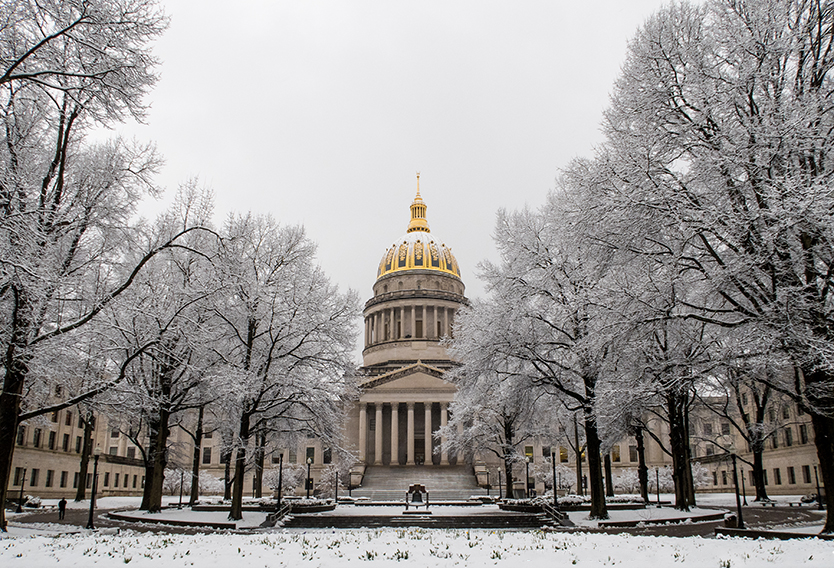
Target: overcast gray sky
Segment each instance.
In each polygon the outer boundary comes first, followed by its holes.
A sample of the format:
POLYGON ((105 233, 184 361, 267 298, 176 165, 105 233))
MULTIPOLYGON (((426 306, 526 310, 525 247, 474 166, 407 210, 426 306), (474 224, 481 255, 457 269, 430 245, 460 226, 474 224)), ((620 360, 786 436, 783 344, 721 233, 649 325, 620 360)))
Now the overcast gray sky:
MULTIPOLYGON (((160 181, 170 189, 193 175, 215 191, 218 223, 231 211, 269 212, 283 224, 302 223, 319 246, 318 261, 339 287, 356 289, 367 300, 383 251, 405 232, 419 171, 431 231, 456 253, 470 298, 484 295, 476 275, 478 261, 496 256, 492 240, 495 210, 540 206, 562 168, 575 156, 589 156, 602 138, 598 126, 630 39, 641 24, 665 2, 658 0, 511 1, 401 1, 162 0, 172 24, 154 51, 162 59, 161 79, 149 97, 152 107, 145 126, 126 126, 124 132, 155 141, 167 160, 160 181)), ((145 209, 149 216, 165 204, 164 200, 145 209)))

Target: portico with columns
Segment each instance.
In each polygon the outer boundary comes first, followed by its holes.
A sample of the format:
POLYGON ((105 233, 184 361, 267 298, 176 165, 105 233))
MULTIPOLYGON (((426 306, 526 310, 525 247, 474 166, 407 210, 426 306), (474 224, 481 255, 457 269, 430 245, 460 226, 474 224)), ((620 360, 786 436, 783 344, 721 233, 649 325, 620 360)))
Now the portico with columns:
POLYGON ((442 378, 443 370, 418 362, 406 367, 372 378, 363 384, 363 393, 358 404, 358 419, 356 423, 358 444, 357 455, 360 462, 369 465, 399 466, 420 465, 457 465, 457 456, 449 456, 448 452, 435 452, 446 439, 435 440, 435 432, 448 423, 449 403, 453 400, 456 388, 442 378))

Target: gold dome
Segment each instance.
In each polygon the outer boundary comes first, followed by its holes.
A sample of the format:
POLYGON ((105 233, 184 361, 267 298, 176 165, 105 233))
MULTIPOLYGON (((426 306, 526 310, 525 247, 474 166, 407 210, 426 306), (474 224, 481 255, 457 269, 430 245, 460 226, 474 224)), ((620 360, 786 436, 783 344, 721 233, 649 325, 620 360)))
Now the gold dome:
POLYGON ((417 194, 410 207, 411 217, 406 234, 395 242, 384 254, 379 265, 378 274, 378 279, 388 274, 409 270, 426 270, 437 271, 460 278, 460 272, 458 264, 450 248, 432 236, 426 218, 427 207, 420 195, 418 172, 417 177, 417 194))

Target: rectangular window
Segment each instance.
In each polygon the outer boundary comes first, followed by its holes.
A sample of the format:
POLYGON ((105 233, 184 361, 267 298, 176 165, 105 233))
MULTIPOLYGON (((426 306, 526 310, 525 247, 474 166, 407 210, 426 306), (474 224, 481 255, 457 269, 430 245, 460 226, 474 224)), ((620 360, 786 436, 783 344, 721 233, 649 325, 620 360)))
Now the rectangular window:
POLYGON ((791 466, 789 466, 788 468, 787 466, 787 471, 788 483, 791 484, 796 484, 795 468, 791 466))
POLYGON ((416 320, 415 325, 415 337, 418 338, 422 338, 423 336, 423 321, 421 320, 416 320))
POLYGON ((808 432, 807 425, 802 423, 799 427, 800 440, 800 444, 807 444, 809 440, 808 436, 808 432))
POLYGON ((57 423, 59 418, 59 414, 58 411, 54 411, 51 415, 51 422, 53 423, 57 423))
POLYGON ((729 436, 730 434, 730 424, 727 422, 722 422, 721 425, 721 434, 724 436, 729 436))
POLYGON ((315 463, 315 448, 313 447, 307 447, 306 450, 306 456, 305 463, 315 463))
POLYGON ((271 458, 272 464, 278 464, 282 461, 280 457, 284 454, 281 452, 277 452, 272 454, 271 458))
POLYGON ((635 463, 639 461, 638 451, 636 445, 630 445, 629 448, 629 461, 635 463))
POLYGON ((70 411, 66 411, 65 416, 65 425, 67 426, 71 426, 72 424, 72 412, 70 411))
POLYGON ((61 472, 60 481, 60 486, 61 488, 65 488, 67 487, 68 475, 68 471, 63 471, 61 472))
POLYGON ((374 432, 376 429, 376 420, 375 416, 371 416, 369 419, 369 431, 374 432))
POLYGON ((782 409, 782 418, 786 420, 790 419, 790 409, 786 404, 782 409))
POLYGON ((113 438, 118 438, 120 433, 118 429, 112 429, 110 433, 110 437, 113 438))
POLYGON ((56 446, 56 439, 57 435, 55 431, 50 431, 48 437, 48 447, 50 450, 54 450, 56 446))
POLYGON ((781 476, 781 472, 780 468, 773 468, 774 477, 774 481, 775 485, 781 485, 782 483, 781 476))
POLYGON ((718 479, 716 470, 712 472, 713 480, 713 484, 715 487, 718 483, 718 479))
POLYGON ((723 485, 727 485, 727 472, 725 471, 721 471, 722 486, 723 485))
POLYGON ((563 447, 559 448, 560 459, 560 463, 568 463, 568 460, 569 461, 567 448, 563 447))
POLYGON ((45 487, 48 487, 46 488, 52 487, 53 483, 54 474, 54 470, 47 470, 47 472, 45 482, 45 487))
POLYGON ((202 459, 202 464, 207 465, 211 464, 212 447, 204 447, 203 450, 202 459))
POLYGON ((748 404, 748 399, 746 391, 745 393, 742 393, 742 405, 745 406, 748 404))
POLYGON ((108 451, 109 455, 111 455, 116 456, 118 453, 118 447, 114 446, 110 446, 108 451))
POLYGON ((17 445, 24 445, 25 441, 25 426, 21 425, 18 428, 16 441, 17 445))
POLYGON ((525 458, 529 458, 529 460, 532 464, 534 458, 533 453, 533 446, 525 446, 524 450, 525 458))
POLYGON ((797 415, 800 416, 804 415, 805 413, 801 405, 797 404, 796 408, 797 410, 797 415))
POLYGON ((803 483, 808 484, 812 483, 811 482, 811 475, 810 466, 808 465, 803 465, 802 467, 803 483))
POLYGON ((706 455, 709 456, 714 455, 714 446, 710 444, 706 448, 706 455))
POLYGON ((323 455, 322 460, 324 464, 328 464, 332 463, 332 450, 329 448, 327 448, 323 450, 323 455))
POLYGON ((79 414, 77 427, 80 428, 84 428, 84 424, 83 419, 81 414, 80 416, 79 414))
POLYGON ((614 445, 612 448, 611 456, 612 462, 616 463, 621 461, 620 449, 620 445, 614 445))
POLYGON ((706 436, 711 436, 713 433, 713 427, 712 423, 704 423, 703 428, 705 437, 706 436))
POLYGON ((778 431, 777 431, 772 434, 771 438, 772 446, 773 449, 778 449, 779 445, 778 438, 778 431))
POLYGON ((126 488, 128 487, 129 478, 129 474, 125 474, 124 477, 123 487, 126 488))
POLYGON ((87 489, 90 489, 92 485, 92 473, 87 473, 86 477, 86 481, 85 485, 87 489))
POLYGON ((788 427, 784 429, 785 440, 785 444, 788 448, 789 447, 793 445, 793 441, 792 428, 788 427))
POLYGON ((120 475, 119 473, 115 473, 114 476, 114 487, 118 488, 119 485, 120 475))
POLYGON ((204 439, 212 439, 212 434, 214 434, 210 431, 206 432, 203 434, 204 439))
POLYGON ((78 488, 79 479, 80 475, 80 472, 74 472, 73 483, 73 488, 76 489, 78 488))
POLYGON ((76 439, 75 448, 75 452, 77 453, 81 453, 82 447, 82 437, 77 435, 76 439))
POLYGON ((42 431, 39 427, 34 429, 33 440, 33 445, 35 448, 39 448, 41 444, 42 431))
POLYGON ((109 477, 110 473, 109 472, 105 472, 104 475, 103 485, 104 487, 108 487, 109 485, 109 477))
POLYGON ((30 477, 30 487, 35 487, 38 485, 39 479, 39 469, 32 469, 30 477))
POLYGON ((550 446, 542 446, 542 456, 545 458, 549 458, 551 455, 551 450, 550 446))
POLYGON ((295 464, 297 463, 297 451, 294 449, 289 449, 288 452, 288 463, 295 464))
POLYGON ((133 477, 132 487, 135 488, 137 487, 137 481, 138 477, 139 476, 135 475, 133 477))
POLYGON ((20 467, 16 467, 15 469, 13 485, 21 485, 22 481, 22 479, 23 469, 20 467))
POLYGON ((126 451, 126 457, 131 459, 135 459, 136 455, 136 448, 132 447, 128 447, 126 451))

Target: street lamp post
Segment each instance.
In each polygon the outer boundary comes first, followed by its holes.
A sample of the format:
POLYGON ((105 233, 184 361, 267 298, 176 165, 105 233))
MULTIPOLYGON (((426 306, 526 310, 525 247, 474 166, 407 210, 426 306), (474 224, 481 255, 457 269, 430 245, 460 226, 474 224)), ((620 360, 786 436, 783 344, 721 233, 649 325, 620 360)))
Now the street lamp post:
POLYGON ((503 494, 502 480, 502 476, 500 466, 499 467, 498 472, 499 496, 499 500, 503 498, 502 494, 503 494))
MULTIPOLYGON (((18 513, 22 513, 23 511, 22 509, 24 501, 24 489, 27 471, 27 468, 24 468, 23 471, 21 482, 20 496, 18 504, 16 511, 18 513)), ((816 465, 815 470, 816 472, 816 465)))
POLYGON ((309 499, 310 497, 310 491, 312 483, 311 482, 310 471, 312 462, 313 462, 312 458, 308 457, 306 461, 308 467, 306 484, 307 486, 306 494, 306 498, 309 499))
MULTIPOLYGON (((97 468, 100 456, 102 451, 100 447, 97 446, 94 451, 94 470, 93 475, 91 496, 89 514, 86 529, 94 529, 94 512, 96 499, 97 481, 97 468)), ((83 483, 83 480, 79 481, 83 483)))
POLYGON ((490 494, 490 487, 489 470, 487 467, 486 472, 486 481, 487 495, 489 498, 490 494))
POLYGON ((660 468, 656 467, 656 483, 657 503, 657 507, 661 506, 660 496, 659 475, 659 469, 660 468))
POLYGON ((745 528, 743 520, 742 508, 741 501, 739 493, 739 489, 738 474, 736 464, 736 454, 731 454, 733 469, 733 477, 737 507, 738 517, 738 523, 737 528, 741 529, 745 528))
POLYGON ((818 475, 817 470, 817 465, 814 465, 814 473, 815 477, 817 494, 818 510, 822 510, 824 509, 822 501, 822 497, 820 488, 818 475))
POLYGON ((526 477, 525 494, 527 499, 531 498, 530 497, 530 493, 529 486, 530 486, 529 479, 529 472, 530 456, 527 456, 525 460, 526 477))
POLYGON ((334 500, 337 505, 338 503, 338 491, 339 481, 338 470, 335 470, 335 475, 334 496, 334 500))
POLYGON ((558 509, 558 502, 557 487, 556 483, 557 479, 556 470, 556 453, 553 448, 551 452, 552 469, 553 477, 552 475, 553 494, 553 505, 555 509, 558 509))
POLYGON ((746 506, 748 505, 746 498, 745 478, 744 471, 742 468, 741 475, 741 481, 742 493, 743 505, 746 506))
POLYGON ((279 468, 278 491, 277 504, 276 513, 280 512, 281 506, 282 489, 283 475, 283 453, 279 453, 279 468))
POLYGON ((179 500, 178 509, 181 509, 182 507, 183 485, 184 483, 184 470, 181 470, 181 475, 179 491, 179 500))

